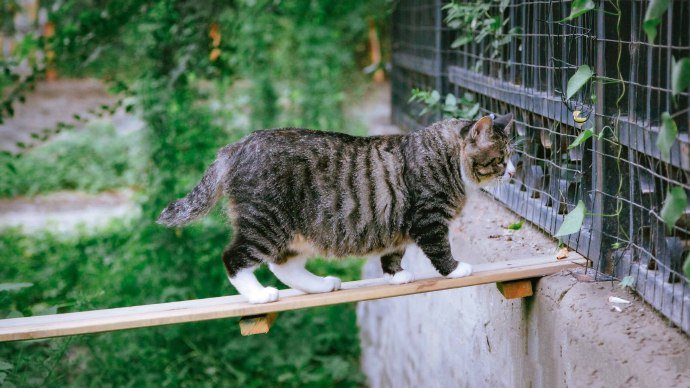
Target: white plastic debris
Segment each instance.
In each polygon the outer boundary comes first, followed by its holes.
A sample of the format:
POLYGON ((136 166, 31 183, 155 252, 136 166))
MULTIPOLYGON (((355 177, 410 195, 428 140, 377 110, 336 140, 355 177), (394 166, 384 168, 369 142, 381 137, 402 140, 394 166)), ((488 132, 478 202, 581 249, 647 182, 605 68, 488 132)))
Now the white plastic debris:
POLYGON ((613 311, 620 312, 618 313, 622 312, 622 309, 620 307, 613 305, 612 307, 611 305, 611 310, 613 311))
POLYGON ((611 295, 608 299, 608 302, 613 303, 626 304, 630 304, 631 302, 627 300, 618 297, 612 296, 611 295))

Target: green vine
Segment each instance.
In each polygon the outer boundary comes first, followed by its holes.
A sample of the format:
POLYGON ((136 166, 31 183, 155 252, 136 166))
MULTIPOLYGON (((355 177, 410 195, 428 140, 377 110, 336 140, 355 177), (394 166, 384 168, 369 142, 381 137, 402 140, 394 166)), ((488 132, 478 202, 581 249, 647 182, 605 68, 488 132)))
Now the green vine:
POLYGON ((427 91, 414 88, 408 103, 416 102, 420 102, 425 106, 417 115, 422 116, 430 112, 441 112, 444 118, 459 118, 472 119, 477 117, 481 105, 476 101, 475 95, 471 93, 465 93, 460 99, 451 93, 447 94, 443 102, 441 100, 441 95, 437 90, 427 91))
MULTIPOLYGON (((503 60, 502 47, 522 33, 522 27, 514 27, 506 32, 504 27, 509 23, 509 18, 504 18, 503 14, 510 4, 510 0, 494 0, 482 2, 461 2, 454 0, 442 8, 448 13, 444 21, 450 28, 458 31, 459 35, 451 44, 451 48, 456 49, 473 42, 479 44, 486 40, 489 42, 484 49, 491 60, 503 60), (499 11, 495 14, 491 12, 495 9, 499 11)), ((482 66, 483 62, 480 58, 475 65, 476 72, 482 66)))
MULTIPOLYGON (((683 187, 676 186, 669 189, 659 215, 671 232, 677 221, 688 206, 688 199, 683 187)), ((656 143, 662 160, 669 161, 671 149, 677 138, 678 132, 674 117, 687 112, 690 107, 672 115, 665 111, 661 115, 661 124, 656 143)), ((607 140, 616 147, 618 153, 615 157, 617 169, 620 173, 620 159, 622 147, 618 139, 619 122, 621 114, 620 104, 625 94, 625 86, 620 68, 620 64, 622 52, 622 42, 619 35, 618 40, 618 49, 616 66, 618 74, 618 80, 611 80, 604 77, 597 77, 602 81, 611 81, 620 83, 621 91, 616 101, 618 111, 613 124, 612 138, 607 140)), ((645 19, 642 26, 650 43, 654 42, 659 24, 669 5, 669 0, 652 0, 649 5, 645 14, 645 19)), ((672 65, 672 78, 671 87, 673 97, 690 87, 690 58, 682 58, 676 61, 674 57, 672 65)), ((590 77, 595 77, 587 65, 582 65, 568 82, 567 99, 573 96, 586 82, 590 77)), ((593 1, 573 1, 570 17, 563 20, 570 20, 594 9, 593 1)), ((581 144, 591 137, 601 141, 606 127, 597 135, 592 128, 585 129, 575 140, 569 149, 581 144)), ((612 216, 619 216, 623 206, 621 198, 623 182, 621 177, 615 196, 617 202, 616 211, 612 216)), ((617 10, 614 14, 617 18, 617 31, 620 35, 621 11, 618 1, 610 1, 611 5, 617 10)), ((686 277, 690 280, 690 253, 684 262, 683 269, 686 277)), ((576 122, 579 122, 579 112, 575 111, 573 115, 576 122)), ((619 232, 625 235, 626 231, 619 225, 619 232)), ((573 217, 580 218, 577 213, 573 217)))
MULTIPOLYGON (((626 87, 621 69, 621 61, 623 49, 620 31, 622 16, 619 0, 610 0, 609 4, 614 8, 614 12, 604 13, 615 16, 618 46, 616 58, 617 78, 611 78, 595 74, 587 64, 581 65, 569 79, 566 90, 563 94, 563 101, 567 103, 585 86, 597 83, 614 83, 619 85, 619 92, 615 102, 617 111, 612 123, 603 127, 597 132, 593 125, 587 125, 592 110, 586 107, 573 110, 573 118, 577 127, 582 130, 567 149, 572 149, 582 145, 590 139, 604 141, 615 150, 611 158, 615 160, 615 175, 619 176, 618 184, 612 196, 616 198, 615 210, 609 214, 595 214, 588 212, 583 202, 579 201, 576 207, 567 214, 555 236, 561 237, 576 233, 581 230, 586 215, 619 218, 624 207, 624 202, 622 198, 624 184, 621 172, 621 159, 623 147, 619 139, 620 121, 622 114, 621 104, 626 95, 626 87)), ((454 1, 443 7, 449 13, 445 20, 451 28, 460 31, 460 36, 452 43, 451 48, 457 48, 472 42, 481 43, 487 36, 492 38, 490 59, 500 58, 500 47, 509 42, 512 36, 520 31, 517 27, 504 35, 503 27, 508 20, 501 16, 510 2, 504 1, 496 1, 485 3, 461 3, 454 1), (490 10, 497 5, 500 15, 492 15, 490 10)), ((422 102, 425 106, 420 115, 434 110, 443 112, 444 117, 471 117, 467 113, 477 113, 468 109, 470 100, 466 98, 458 110, 454 109, 457 98, 451 94, 447 95, 443 105, 439 91, 428 92, 414 89, 410 101, 422 102)), ((674 118, 690 110, 688 107, 672 115, 668 112, 661 113, 661 125, 656 144, 662 160, 669 161, 671 149, 677 140, 678 130, 674 118)), ((688 201, 683 187, 673 187, 667 193, 663 208, 659 215, 670 231, 687 207, 688 201)), ((642 26, 650 42, 654 42, 657 28, 669 5, 669 0, 651 0, 642 26)), ((671 85, 673 98, 690 87, 690 58, 682 58, 678 60, 674 59, 672 66, 672 80, 671 85)), ((570 15, 558 23, 575 19, 597 8, 592 0, 573 0, 570 15)), ((690 279, 690 254, 683 267, 686 276, 690 279)), ((630 237, 619 222, 618 227, 619 234, 629 241, 630 237)), ((619 241, 612 245, 616 249, 622 247, 619 241)), ((476 63, 481 67, 481 59, 476 63)))

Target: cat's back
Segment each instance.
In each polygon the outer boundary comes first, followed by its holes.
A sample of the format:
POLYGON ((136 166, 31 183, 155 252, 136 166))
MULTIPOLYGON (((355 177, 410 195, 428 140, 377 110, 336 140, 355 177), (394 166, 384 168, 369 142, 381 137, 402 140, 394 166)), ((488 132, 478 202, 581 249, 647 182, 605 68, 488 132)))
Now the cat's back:
POLYGON ((281 154, 288 157, 315 154, 329 154, 343 147, 350 148, 356 148, 365 146, 372 141, 373 137, 359 137, 341 133, 298 128, 279 128, 255 131, 244 139, 242 148, 252 153, 252 156, 259 158, 281 154))
POLYGON ((228 192, 235 202, 249 203, 264 202, 289 214, 298 224, 297 229, 314 244, 333 254, 364 252, 389 246, 397 237, 396 233, 403 221, 404 210, 407 205, 407 192, 403 177, 404 161, 402 146, 404 135, 360 137, 339 133, 287 128, 256 132, 243 140, 239 150, 228 192))
POLYGON ((280 128, 255 131, 241 141, 235 155, 239 162, 238 169, 244 166, 258 168, 263 168, 270 166, 286 169, 314 164, 317 169, 321 170, 344 158, 354 158, 358 156, 367 154, 371 156, 373 152, 385 152, 399 156, 401 135, 361 137, 340 133, 297 128, 280 128))

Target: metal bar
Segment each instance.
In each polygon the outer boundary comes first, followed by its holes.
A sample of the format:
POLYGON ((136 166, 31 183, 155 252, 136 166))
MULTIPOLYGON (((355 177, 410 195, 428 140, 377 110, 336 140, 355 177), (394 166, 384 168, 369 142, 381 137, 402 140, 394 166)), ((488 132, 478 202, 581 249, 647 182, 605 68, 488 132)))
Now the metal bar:
MULTIPOLYGON (((592 213, 597 214, 603 214, 604 210, 604 199, 603 194, 605 189, 604 162, 605 146, 603 141, 597 141, 593 143, 594 156, 594 170, 592 175, 594 179, 595 189, 592 213)), ((599 4, 597 15, 597 25, 596 62, 595 71, 596 75, 601 75, 605 74, 605 47, 604 43, 600 38, 604 37, 605 31, 604 19, 605 1, 601 0, 599 4)), ((595 120, 597 128, 604 128, 603 116, 604 112, 604 86, 602 82, 596 82, 596 91, 597 101, 595 111, 595 120)), ((592 217, 594 231, 603 232, 603 222, 602 217, 592 217)), ((611 270, 602 255, 595 268, 603 273, 607 270, 611 270)), ((604 247, 600 246, 600 250, 604 247)))
POLYGON ((434 56, 435 60, 434 67, 435 74, 433 76, 435 79, 435 89, 441 93, 443 92, 442 87, 443 87, 442 72, 442 25, 443 21, 442 12, 442 0, 435 0, 435 18, 434 22, 435 32, 435 50, 434 56))

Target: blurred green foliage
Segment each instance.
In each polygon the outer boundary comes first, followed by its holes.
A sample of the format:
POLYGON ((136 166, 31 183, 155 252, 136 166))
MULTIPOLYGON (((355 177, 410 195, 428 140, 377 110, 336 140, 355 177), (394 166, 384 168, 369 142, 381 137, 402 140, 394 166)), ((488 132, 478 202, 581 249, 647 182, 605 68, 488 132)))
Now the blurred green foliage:
MULTIPOLYGON (((343 109, 347 97, 356 94, 366 60, 367 19, 385 20, 388 1, 216 1, 135 0, 109 1, 72 0, 48 3, 57 35, 45 42, 55 50, 58 69, 63 76, 93 76, 107 81, 113 92, 131 96, 146 125, 144 133, 122 137, 106 126, 79 132, 24 153, 11 160, 16 180, 0 185, 0 194, 9 195, 73 188, 95 191, 122 185, 134 185, 142 195, 142 216, 94 233, 85 230, 72 237, 47 234, 24 235, 19 231, 4 231, 0 237, 0 277, 3 283, 33 283, 30 287, 0 291, 0 308, 4 317, 103 308, 225 295, 231 292, 219 257, 232 232, 218 213, 184 229, 166 229, 153 223, 160 210, 170 201, 191 190, 220 147, 257 128, 286 126, 299 126, 346 132, 361 131, 361 125, 345 121, 343 109), (219 27, 220 43, 216 47, 209 34, 214 23, 219 27)), ((4 344, 0 349, 0 384, 12 386, 121 386, 362 386, 364 377, 359 370, 359 349, 353 304, 282 313, 269 335, 240 338, 235 320, 222 320, 67 338, 4 344)), ((338 275, 346 281, 360 277, 361 260, 318 262, 309 264, 315 273, 338 275)), ((264 267, 257 273, 265 285, 278 283, 264 267)))
POLYGON ((142 132, 118 134, 112 124, 103 121, 90 123, 83 131, 66 133, 52 141, 31 149, 16 160, 6 153, 0 154, 0 189, 0 196, 34 195, 40 193, 62 190, 78 190, 92 193, 119 187, 141 187, 143 183, 145 161, 145 150, 142 143, 142 132))
MULTIPOLYGON (((237 319, 230 319, 67 338, 7 343, 0 347, 0 364, 9 365, 0 380, 16 386, 197 386, 260 386, 273 385, 296 386, 358 386, 364 381, 358 366, 359 347, 355 323, 354 305, 340 305, 331 307, 282 313, 268 335, 240 337, 237 319)), ((115 224, 107 233, 91 235, 85 233, 75 237, 58 237, 48 234, 30 237, 11 231, 0 235, 0 278, 9 283, 30 282, 32 286, 12 291, 0 291, 0 314, 5 317, 112 307, 227 295, 230 291, 219 257, 228 233, 219 216, 179 231, 170 241, 158 243, 172 247, 169 257, 159 245, 133 240, 129 232, 134 225, 115 224)), ((351 260, 338 262, 313 261, 310 269, 317 273, 337 275, 348 281, 359 277, 361 261, 351 260)), ((267 268, 257 271, 262 283, 274 285, 278 284, 267 268)))

